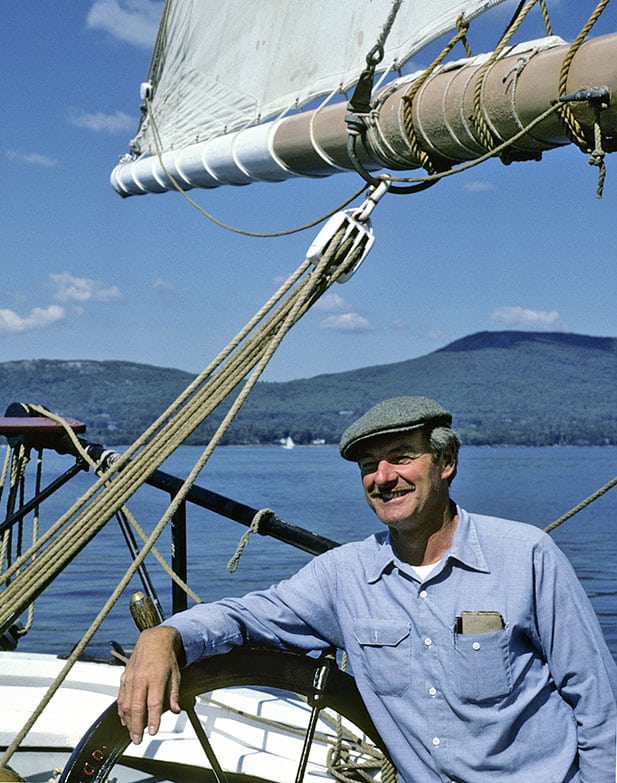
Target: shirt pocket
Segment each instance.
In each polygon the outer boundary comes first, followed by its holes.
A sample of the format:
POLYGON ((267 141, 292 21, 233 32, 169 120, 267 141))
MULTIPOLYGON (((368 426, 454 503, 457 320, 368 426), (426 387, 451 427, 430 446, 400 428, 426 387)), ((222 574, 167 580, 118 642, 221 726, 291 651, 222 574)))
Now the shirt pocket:
POLYGON ((403 695, 410 685, 411 650, 410 623, 405 621, 365 619, 355 619, 354 624, 354 636, 359 646, 359 661, 362 672, 376 693, 382 695, 403 695))
POLYGON ((513 686, 509 652, 509 635, 506 629, 500 631, 478 634, 455 634, 452 655, 452 674, 454 691, 463 702, 478 702, 503 698, 511 692, 513 686))

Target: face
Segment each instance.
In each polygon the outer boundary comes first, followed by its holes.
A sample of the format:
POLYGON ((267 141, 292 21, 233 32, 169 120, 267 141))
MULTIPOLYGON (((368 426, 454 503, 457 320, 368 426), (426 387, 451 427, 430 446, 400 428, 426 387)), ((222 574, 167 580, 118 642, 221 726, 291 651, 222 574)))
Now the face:
POLYGON ((448 479, 454 471, 455 462, 448 450, 438 461, 434 460, 422 431, 417 430, 397 435, 383 435, 367 440, 357 458, 361 472, 364 491, 369 505, 383 523, 400 532, 410 532, 421 529, 429 529, 440 525, 443 520, 443 515, 448 506, 448 479))

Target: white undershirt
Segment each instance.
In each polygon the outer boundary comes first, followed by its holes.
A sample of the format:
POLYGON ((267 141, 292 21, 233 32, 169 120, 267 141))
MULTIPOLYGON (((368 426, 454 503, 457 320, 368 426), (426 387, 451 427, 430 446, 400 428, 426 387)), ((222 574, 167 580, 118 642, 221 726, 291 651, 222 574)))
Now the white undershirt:
POLYGON ((440 560, 432 564, 417 566, 411 566, 420 579, 423 580, 442 562, 440 560))

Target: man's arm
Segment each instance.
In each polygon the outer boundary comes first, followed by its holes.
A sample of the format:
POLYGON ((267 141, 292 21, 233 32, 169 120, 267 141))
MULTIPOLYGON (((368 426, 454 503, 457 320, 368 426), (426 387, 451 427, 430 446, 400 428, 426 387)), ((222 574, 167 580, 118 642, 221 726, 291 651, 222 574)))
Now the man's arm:
POLYGON ((617 716, 617 669, 609 651, 591 604, 565 555, 551 543, 538 550, 536 568, 536 588, 538 628, 549 667, 559 693, 572 709, 576 720, 579 742, 579 763, 582 781, 613 783, 615 772, 615 751, 617 716))
POLYGON ((117 702, 120 721, 128 730, 132 743, 140 744, 145 727, 152 736, 158 732, 162 712, 168 708, 175 713, 180 713, 179 697, 181 676, 180 668, 184 660, 184 653, 180 634, 175 628, 167 626, 160 626, 143 631, 140 635, 131 658, 121 679, 117 702))
POLYGON ((267 590, 253 592, 239 599, 230 598, 207 604, 199 604, 164 621, 162 625, 142 632, 122 679, 118 699, 118 714, 134 743, 140 743, 145 727, 152 736, 158 731, 162 712, 167 708, 179 713, 180 668, 201 659, 225 653, 247 641, 283 648, 320 650, 343 645, 329 592, 336 582, 336 568, 330 551, 310 562, 293 577, 267 590))

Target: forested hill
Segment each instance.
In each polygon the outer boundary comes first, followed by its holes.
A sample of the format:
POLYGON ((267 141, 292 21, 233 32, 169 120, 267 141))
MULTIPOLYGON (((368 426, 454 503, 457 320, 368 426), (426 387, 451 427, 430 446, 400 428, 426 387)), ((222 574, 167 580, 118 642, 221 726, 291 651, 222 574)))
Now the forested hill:
MULTIPOLYGON (((393 364, 371 366, 356 370, 281 383, 259 383, 229 432, 226 443, 273 443, 290 433, 297 443, 309 443, 318 439, 336 443, 343 429, 358 415, 382 398, 403 394, 425 394, 436 398, 454 413, 454 425, 466 444, 511 444, 534 445, 573 444, 617 444, 617 339, 558 333, 506 332, 476 333, 425 356, 393 364)), ((194 376, 183 371, 125 362, 26 360, 0 363, 0 382, 3 393, 0 414, 13 401, 40 403, 58 413, 85 421, 88 439, 110 445, 126 444, 136 437, 190 382, 194 376)), ((214 425, 214 421, 194 434, 192 442, 203 442, 214 425)))

